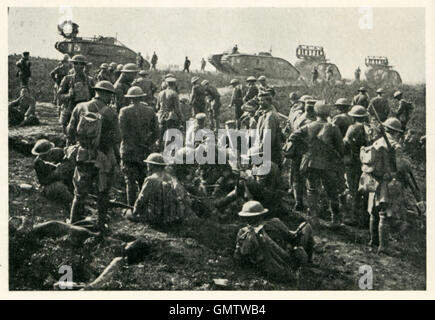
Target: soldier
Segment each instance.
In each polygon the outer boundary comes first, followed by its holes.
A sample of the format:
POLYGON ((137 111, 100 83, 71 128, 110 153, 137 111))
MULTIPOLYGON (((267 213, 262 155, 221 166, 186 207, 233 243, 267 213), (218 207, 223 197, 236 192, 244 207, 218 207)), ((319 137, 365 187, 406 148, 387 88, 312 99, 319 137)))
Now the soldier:
POLYGON ((135 79, 132 83, 132 86, 137 86, 141 88, 144 93, 145 95, 146 93, 145 101, 150 105, 152 105, 154 101, 154 95, 157 91, 157 88, 150 78, 148 76, 148 72, 142 69, 139 73, 139 77, 135 79))
POLYGON ((304 96, 300 98, 303 103, 304 107, 304 112, 297 113, 292 125, 293 130, 296 130, 307 124, 316 120, 316 115, 314 111, 314 105, 317 101, 310 96, 304 96))
POLYGON ((211 128, 212 130, 217 129, 215 130, 219 129, 219 119, 221 103, 220 100, 220 95, 216 87, 210 85, 208 80, 204 80, 200 83, 204 88, 205 94, 205 98, 207 103, 210 122, 211 128))
POLYGON ((402 92, 400 91, 396 91, 393 96, 399 103, 398 110, 397 108, 396 116, 400 121, 402 125, 402 130, 406 131, 406 126, 410 118, 413 111, 414 107, 412 103, 403 99, 402 96, 402 92))
POLYGON ((358 222, 362 226, 364 220, 362 216, 358 211, 363 206, 363 195, 358 190, 359 180, 362 172, 361 170, 360 151, 361 147, 368 146, 368 140, 366 124, 369 115, 364 107, 356 105, 352 107, 348 114, 350 116, 355 120, 355 123, 349 126, 343 139, 345 150, 345 155, 344 159, 346 179, 352 200, 352 209, 349 223, 358 222))
POLYGON ((402 157, 402 147, 399 142, 400 137, 403 132, 401 128, 401 124, 399 120, 395 118, 389 118, 382 123, 385 129, 385 137, 381 137, 373 143, 372 150, 375 154, 376 161, 370 166, 363 161, 362 170, 363 172, 361 182, 364 181, 363 176, 368 174, 377 181, 372 186, 374 189, 369 190, 368 199, 368 211, 370 215, 370 241, 369 245, 372 247, 378 247, 377 252, 380 253, 385 252, 388 244, 388 219, 399 212, 392 212, 393 194, 390 194, 389 185, 394 180, 397 170, 399 161, 402 157), (384 138, 388 139, 392 149, 390 150, 384 138))
POLYGON ((275 163, 279 165, 281 164, 281 151, 282 135, 280 127, 280 122, 278 117, 276 113, 273 109, 272 103, 272 98, 269 92, 262 92, 258 95, 259 99, 259 108, 256 113, 257 120, 256 141, 256 145, 258 148, 259 152, 264 152, 263 147, 264 149, 265 144, 270 143, 270 152, 271 150, 270 160, 275 163))
POLYGON ((247 90, 244 96, 243 97, 243 103, 247 103, 250 100, 257 97, 257 96, 259 92, 257 87, 255 83, 256 83, 256 78, 252 76, 249 76, 246 81, 247 83, 247 90))
POLYGON ((190 102, 191 106, 192 104, 194 115, 198 113, 205 113, 205 93, 204 88, 200 85, 199 81, 199 77, 195 76, 191 79, 192 89, 191 88, 190 102))
POLYGON ((74 189, 74 199, 72 203, 70 217, 70 222, 73 223, 81 219, 84 215, 84 206, 87 195, 91 192, 93 183, 96 182, 98 193, 97 197, 98 219, 98 228, 103 231, 107 230, 106 222, 109 199, 109 191, 113 180, 114 170, 116 163, 114 148, 120 141, 120 136, 118 120, 116 113, 108 106, 115 91, 114 86, 108 81, 102 81, 97 83, 94 88, 96 95, 91 101, 78 104, 73 110, 70 122, 67 130, 71 142, 77 140, 78 144, 68 148, 66 152, 68 159, 76 162, 76 166, 73 179, 74 189))
POLYGON ((388 104, 388 100, 387 99, 383 97, 384 91, 382 88, 380 88, 376 90, 377 96, 372 99, 368 107, 368 111, 370 115, 374 116, 374 112, 371 108, 375 109, 379 117, 380 121, 384 121, 387 119, 390 112, 390 108, 388 104))
POLYGON ((175 90, 176 83, 176 79, 170 77, 165 80, 168 87, 160 92, 157 99, 157 114, 159 122, 160 128, 160 136, 159 143, 161 150, 166 144, 165 137, 165 133, 167 129, 178 128, 180 123, 180 119, 182 118, 179 106, 179 98, 178 94, 175 90))
POLYGON ((333 69, 331 65, 328 65, 327 69, 326 70, 326 80, 329 81, 333 79, 333 69))
POLYGON ((256 80, 260 83, 258 87, 259 91, 268 91, 271 93, 272 97, 274 97, 276 93, 274 88, 266 83, 266 77, 263 75, 256 80))
POLYGON ((17 77, 19 77, 21 84, 21 86, 28 86, 28 82, 30 77, 31 77, 31 63, 29 59, 29 51, 24 51, 23 54, 22 58, 18 61, 17 61, 16 65, 18 69, 17 73, 17 77))
POLYGON ((9 125, 17 125, 21 126, 32 125, 36 125, 40 123, 36 115, 35 108, 36 103, 34 98, 30 94, 28 87, 23 87, 20 92, 20 96, 15 100, 10 102, 8 105, 9 125))
POLYGON ((151 59, 151 61, 152 69, 155 70, 156 70, 156 65, 158 61, 158 57, 154 51, 151 59))
POLYGON ((358 90, 359 93, 353 97, 352 102, 352 106, 356 105, 360 105, 366 108, 370 105, 369 104, 370 99, 366 91, 365 87, 360 87, 358 90))
POLYGON ((69 56, 65 54, 61 62, 50 72, 50 76, 52 79, 54 83, 54 93, 53 104, 57 105, 58 104, 57 93, 58 90, 61 83, 61 82, 66 75, 68 75, 69 69, 70 71, 69 56))
POLYGON ((290 138, 293 141, 307 141, 307 151, 304 153, 300 169, 302 173, 306 175, 307 183, 307 199, 310 212, 314 224, 318 224, 318 200, 320 183, 322 183, 326 192, 329 201, 331 213, 331 226, 337 226, 341 219, 339 209, 339 205, 337 187, 337 172, 338 168, 341 164, 341 159, 344 151, 342 138, 339 129, 326 121, 330 114, 330 106, 323 101, 317 101, 314 106, 314 110, 316 114, 317 120, 302 127, 293 133, 290 138))
POLYGON ((202 58, 201 61, 201 72, 205 72, 205 70, 206 62, 204 58, 202 58))
POLYGON ((350 106, 350 102, 345 98, 339 98, 335 103, 335 107, 337 107, 339 114, 335 115, 332 119, 332 123, 337 126, 340 130, 342 137, 344 137, 346 133, 348 128, 353 122, 353 121, 352 117, 348 115, 349 108, 350 106))
POLYGON ((125 178, 127 198, 127 203, 133 207, 136 198, 137 192, 141 187, 146 175, 146 167, 143 162, 143 159, 150 154, 156 141, 159 139, 159 126, 157 117, 152 107, 141 101, 146 97, 146 94, 142 91, 140 87, 134 86, 128 90, 126 97, 132 103, 121 109, 119 116, 119 122, 121 137, 120 156, 121 154, 121 167, 125 178))
POLYGON ((116 82, 119 78, 121 74, 122 70, 124 66, 123 64, 118 64, 116 67, 116 68, 113 73, 114 77, 115 80, 114 80, 113 84, 116 83, 116 82))
MULTIPOLYGON (((91 62, 87 62, 84 68, 84 72, 92 81, 94 81, 94 78, 91 74, 92 66, 93 68, 93 63, 91 62)), ((93 87, 94 83, 94 82, 92 84, 93 87)))
POLYGON ((72 111, 78 103, 89 101, 92 96, 92 80, 84 73, 84 68, 86 64, 86 58, 82 55, 76 55, 70 60, 73 64, 72 74, 65 76, 60 85, 58 92, 58 98, 61 105, 61 110, 59 122, 62 126, 64 134, 66 134, 66 128, 70 120, 72 111))
POLYGON ((240 119, 242 115, 242 111, 241 108, 243 104, 243 95, 242 88, 241 88, 239 80, 235 79, 231 79, 230 83, 233 89, 229 107, 234 108, 235 112, 235 116, 236 126, 238 130, 240 127, 240 119))
POLYGON ((139 70, 142 70, 143 68, 144 63, 144 59, 141 54, 139 51, 136 57, 136 63, 139 70))
POLYGON ((127 93, 128 90, 131 86, 138 73, 138 70, 136 65, 132 63, 127 63, 129 64, 124 65, 121 71, 121 75, 115 83, 114 87, 116 91, 116 106, 118 114, 119 114, 121 108, 127 105, 124 97, 127 93))
POLYGON ((36 157, 33 163, 37 178, 42 188, 42 194, 47 198, 51 200, 66 204, 69 207, 73 198, 72 191, 72 183, 74 168, 66 159, 64 159, 65 154, 63 148, 58 148, 51 142, 45 139, 41 139, 36 142, 34 147, 31 152, 36 157))
POLYGON ((115 62, 111 62, 109 65, 108 69, 108 73, 110 80, 111 83, 114 84, 116 82, 117 78, 115 74, 115 71, 117 67, 117 64, 115 62))
POLYGON ((359 66, 358 67, 355 71, 354 76, 355 74, 355 81, 359 81, 358 82, 360 81, 360 76, 361 70, 359 66))
POLYGON ((234 54, 238 53, 238 48, 237 43, 233 48, 232 50, 232 54, 234 54))
POLYGON ((108 71, 109 65, 106 63, 102 63, 96 76, 95 79, 97 82, 102 81, 107 81, 111 82, 111 80, 110 75, 108 71))
POLYGON ((201 143, 203 142, 200 141, 195 141, 195 138, 198 133, 198 138, 199 136, 201 131, 205 134, 207 114, 203 113, 199 113, 195 115, 195 124, 187 129, 186 138, 186 145, 193 148, 199 147, 197 146, 201 143))
POLYGON ((312 96, 306 95, 301 96, 303 97, 298 97, 298 95, 294 92, 293 91, 290 95, 290 109, 288 119, 291 130, 294 131, 294 123, 299 116, 304 113, 305 109, 305 101, 311 100, 315 100, 312 96))
POLYGON ((319 74, 316 66, 314 66, 312 72, 311 71, 312 75, 312 84, 314 85, 317 81, 319 74))
POLYGON ((189 70, 191 62, 190 61, 186 55, 184 63, 184 67, 183 72, 187 71, 186 72, 188 73, 190 72, 189 70))

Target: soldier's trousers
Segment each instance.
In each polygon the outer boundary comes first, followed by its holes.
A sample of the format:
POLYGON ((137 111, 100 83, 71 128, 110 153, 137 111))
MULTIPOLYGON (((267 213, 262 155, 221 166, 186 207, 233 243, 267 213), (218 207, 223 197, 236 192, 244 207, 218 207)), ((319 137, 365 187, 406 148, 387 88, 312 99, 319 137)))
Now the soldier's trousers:
POLYGON ((20 78, 21 87, 26 87, 28 86, 29 78, 30 78, 29 76, 25 76, 21 75, 20 78))
POLYGON ((361 168, 361 164, 358 162, 353 165, 349 165, 345 167, 346 175, 346 180, 352 199, 352 214, 354 219, 358 220, 361 224, 365 224, 366 210, 365 210, 367 203, 366 198, 364 194, 358 191, 359 183, 360 178, 362 173, 361 168))
POLYGON ((324 188, 328 199, 331 212, 332 221, 335 221, 340 218, 339 213, 339 204, 337 188, 337 174, 335 171, 324 169, 308 168, 306 172, 307 186, 307 194, 308 206, 310 210, 310 214, 314 216, 318 216, 319 189, 322 184, 324 188))
POLYGON ((219 129, 219 125, 220 105, 213 101, 208 104, 209 116, 209 118, 211 130, 218 129, 219 129))
POLYGON ((136 200, 137 194, 140 190, 142 186, 144 180, 146 176, 146 166, 143 162, 139 162, 127 161, 122 160, 121 165, 121 169, 125 179, 126 187, 127 201, 128 205, 133 206, 136 200))
POLYGON ((290 173, 289 180, 289 185, 292 186, 294 196, 296 204, 299 205, 303 205, 304 186, 305 180, 300 171, 300 166, 302 158, 302 157, 298 156, 297 158, 291 160, 290 173))

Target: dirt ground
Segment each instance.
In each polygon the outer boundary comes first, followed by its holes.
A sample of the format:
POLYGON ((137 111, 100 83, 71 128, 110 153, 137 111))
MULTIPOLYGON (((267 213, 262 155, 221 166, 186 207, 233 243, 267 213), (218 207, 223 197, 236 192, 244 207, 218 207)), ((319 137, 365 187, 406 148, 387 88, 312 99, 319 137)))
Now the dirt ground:
MULTIPOLYGON (((214 217, 208 217, 189 225, 170 227, 160 230, 155 230, 145 225, 128 221, 123 218, 120 209, 113 209, 110 224, 112 234, 109 239, 88 238, 84 243, 68 235, 55 239, 47 238, 37 241, 20 237, 11 237, 9 250, 10 290, 51 290, 60 277, 59 268, 63 265, 72 266, 74 282, 87 283, 94 280, 114 258, 121 255, 124 244, 137 238, 144 238, 150 247, 144 259, 138 264, 124 265, 103 288, 111 290, 326 290, 359 290, 360 267, 368 265, 373 269, 373 290, 426 290, 426 225, 425 216, 419 216, 412 210, 408 210, 406 222, 397 224, 391 236, 391 255, 378 255, 370 251, 367 245, 369 238, 368 229, 360 229, 347 226, 335 231, 329 229, 324 220, 315 234, 315 252, 313 264, 295 274, 293 279, 286 280, 269 278, 254 268, 247 269, 238 265, 232 258, 237 230, 245 224, 236 217, 237 205, 232 208, 232 218, 220 221, 214 217), (228 279, 228 284, 222 287, 214 284, 213 279, 228 279)), ((35 223, 51 220, 65 221, 68 216, 68 203, 55 204, 41 196, 28 147, 39 137, 46 136, 60 146, 61 140, 53 139, 59 135, 56 119, 57 111, 50 103, 39 103, 36 109, 44 126, 20 129, 12 128, 9 133, 9 216, 25 216, 35 223), (29 184, 33 187, 29 191, 20 184, 29 184)), ((280 217, 291 229, 295 229, 303 219, 289 212, 280 212, 280 217)), ((425 163, 413 161, 420 187, 425 190, 425 163)), ((89 208, 95 207, 95 203, 89 202, 89 208)))

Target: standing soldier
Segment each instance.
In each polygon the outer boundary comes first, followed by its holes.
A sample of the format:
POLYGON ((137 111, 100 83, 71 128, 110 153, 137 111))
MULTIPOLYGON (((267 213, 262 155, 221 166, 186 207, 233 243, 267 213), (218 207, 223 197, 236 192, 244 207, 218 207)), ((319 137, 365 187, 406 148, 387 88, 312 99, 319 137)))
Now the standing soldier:
POLYGON ((348 128, 353 122, 353 121, 352 117, 348 115, 349 108, 350 106, 350 102, 345 98, 339 98, 335 103, 335 107, 337 107, 339 114, 335 115, 332 120, 332 123, 337 126, 340 130, 342 137, 344 137, 346 133, 348 128))
POLYGON ((141 54, 139 51, 136 58, 136 63, 139 70, 142 70, 143 69, 144 59, 141 55, 141 54))
POLYGON ((139 73, 139 77, 135 79, 132 83, 132 86, 136 86, 140 87, 145 95, 145 102, 150 105, 152 105, 154 101, 154 95, 157 91, 157 88, 150 78, 148 78, 148 72, 142 69, 139 73))
POLYGON ((124 65, 121 71, 121 75, 118 79, 114 85, 116 92, 116 106, 118 114, 119 114, 121 108, 127 105, 127 103, 124 96, 128 93, 127 92, 138 73, 138 70, 136 65, 132 63, 127 63, 129 64, 124 65))
POLYGON ((165 80, 167 84, 167 88, 161 91, 158 96, 157 103, 157 114, 159 122, 160 127, 160 131, 159 144, 161 149, 165 148, 166 143, 165 134, 167 129, 178 128, 180 123, 181 113, 179 107, 179 98, 178 94, 175 90, 176 82, 175 78, 170 77, 165 80))
POLYGON ((370 99, 366 91, 365 87, 360 87, 358 90, 359 93, 353 97, 352 104, 352 106, 356 105, 360 105, 366 108, 368 108, 370 99))
POLYGON ((158 61, 158 57, 154 51, 151 59, 151 61, 152 69, 156 70, 156 65, 158 61))
POLYGON ((60 85, 58 92, 59 103, 61 103, 61 110, 59 122, 62 125, 63 131, 66 135, 66 128, 70 120, 72 111, 78 103, 89 101, 92 95, 92 82, 86 74, 85 75, 84 69, 87 62, 83 55, 76 55, 70 60, 73 64, 72 73, 64 77, 60 85))
POLYGON ((109 65, 108 69, 108 73, 110 80, 110 81, 113 85, 115 83, 117 79, 115 73, 115 72, 117 65, 115 62, 111 62, 109 65))
POLYGON ((236 125, 237 129, 240 129, 240 117, 242 116, 242 112, 241 108, 243 104, 243 94, 241 86, 239 80, 235 79, 231 79, 230 83, 233 88, 232 94, 229 107, 234 108, 236 125))
POLYGON ((243 103, 247 103, 250 100, 257 97, 257 96, 259 92, 257 87, 255 83, 256 83, 256 78, 252 76, 249 76, 246 81, 247 83, 247 89, 246 93, 243 98, 243 103))
POLYGON ((120 141, 119 125, 116 113, 108 106, 115 91, 114 86, 108 81, 102 81, 97 83, 94 88, 96 95, 91 101, 78 104, 74 109, 68 127, 68 131, 69 139, 73 141, 77 140, 78 144, 68 148, 66 153, 68 159, 73 159, 76 163, 73 181, 74 187, 74 199, 71 208, 70 222, 73 223, 84 217, 84 207, 86 198, 91 191, 93 183, 96 182, 98 189, 98 197, 97 201, 98 215, 98 228, 103 231, 106 230, 106 222, 109 199, 109 192, 113 178, 116 161, 114 152, 114 148, 120 141))
POLYGON ((210 85, 208 80, 204 80, 200 83, 204 88, 206 100, 208 107, 211 128, 212 130, 217 129, 215 130, 219 129, 219 117, 221 104, 220 99, 220 95, 216 87, 210 85))
POLYGON ((406 131, 406 126, 410 118, 413 111, 414 107, 412 103, 403 99, 402 96, 402 92, 400 91, 396 91, 393 96, 399 103, 398 109, 396 115, 396 116, 400 121, 402 125, 402 130, 406 131))
POLYGON ((184 67, 183 72, 187 71, 186 72, 188 73, 190 72, 189 70, 191 62, 190 61, 186 55, 184 63, 184 67))
POLYGON ((65 54, 61 62, 50 72, 50 76, 54 82, 54 93, 53 104, 58 105, 57 92, 61 83, 63 79, 68 73, 70 69, 69 60, 69 55, 65 54))
POLYGON ((331 213, 331 226, 337 226, 340 221, 339 205, 337 187, 337 172, 338 168, 341 164, 341 160, 344 151, 342 138, 339 129, 326 121, 330 114, 330 106, 323 101, 317 101, 314 108, 316 114, 317 120, 302 127, 291 135, 290 140, 295 142, 306 140, 308 149, 303 156, 300 167, 302 174, 306 174, 307 184, 307 199, 310 212, 314 224, 318 224, 318 212, 319 190, 320 184, 323 185, 329 201, 331 213))
POLYGON ((146 167, 143 162, 144 158, 151 153, 153 146, 159 137, 159 126, 156 114, 152 107, 141 101, 147 96, 139 87, 133 86, 128 91, 125 97, 129 99, 131 104, 121 109, 119 116, 119 121, 121 137, 120 156, 121 154, 121 166, 125 179, 126 185, 127 201, 128 205, 133 206, 136 199, 137 191, 141 188, 146 175, 146 167))
POLYGON ((279 166, 281 163, 281 152, 282 136, 280 126, 280 122, 277 114, 273 109, 272 102, 272 98, 269 92, 262 92, 258 95, 259 99, 259 108, 256 113, 257 120, 256 141, 256 145, 258 148, 259 152, 266 152, 264 148, 266 144, 270 144, 270 160, 279 166))
POLYGON ((319 74, 316 66, 314 66, 312 72, 311 71, 312 75, 312 84, 314 85, 317 81, 319 74))
POLYGON ((199 77, 195 76, 191 79, 191 81, 192 87, 190 99, 190 104, 192 105, 194 114, 195 115, 198 113, 205 113, 205 93, 204 88, 200 85, 199 81, 199 77))
POLYGON ((365 125, 369 115, 364 107, 359 105, 353 106, 348 114, 355 120, 354 124, 350 125, 343 139, 345 150, 344 165, 345 163, 346 180, 352 199, 351 221, 348 222, 352 223, 357 222, 361 227, 363 224, 364 218, 359 211, 363 205, 363 195, 358 190, 359 181, 362 171, 361 172, 360 148, 368 145, 368 137, 366 131, 367 130, 365 125))
POLYGON ((114 79, 115 79, 113 83, 113 84, 116 83, 116 82, 119 78, 124 65, 122 64, 118 64, 115 69, 113 73, 114 75, 114 79))
POLYGON ((390 107, 389 107, 387 99, 383 97, 384 91, 382 88, 380 88, 376 90, 377 96, 372 99, 368 107, 369 115, 370 113, 373 117, 374 115, 374 111, 370 109, 373 108, 377 113, 381 122, 385 121, 387 119, 390 112, 390 107))
MULTIPOLYGON (((368 211, 370 215, 370 241, 369 245, 372 247, 378 247, 378 253, 385 252, 388 242, 388 218, 397 213, 392 213, 392 204, 394 195, 390 193, 389 187, 389 183, 393 182, 395 175, 397 171, 398 163, 401 159, 402 147, 398 141, 402 133, 401 124, 399 120, 395 118, 388 118, 383 124, 385 131, 385 135, 377 139, 371 147, 369 154, 373 154, 376 161, 373 163, 362 158, 362 173, 361 181, 370 181, 370 179, 363 179, 363 176, 371 176, 371 180, 376 180, 370 184, 370 188, 364 187, 369 191, 368 196, 368 211)), ((360 183, 360 187, 364 186, 364 183, 360 183)))
POLYGON ((331 65, 328 65, 327 69, 326 70, 326 80, 329 81, 333 79, 333 69, 331 65))
POLYGON ((355 81, 359 82, 360 80, 360 76, 361 70, 359 66, 358 67, 355 71, 354 76, 355 74, 355 81))
POLYGON ((271 86, 269 86, 266 82, 267 78, 263 75, 256 80, 259 82, 259 86, 258 87, 259 91, 269 91, 273 98, 275 95, 275 89, 271 86))
POLYGON ((29 79, 31 76, 31 63, 29 59, 29 52, 25 51, 23 54, 22 58, 16 63, 16 65, 18 69, 17 73, 17 77, 19 77, 21 84, 21 86, 27 86, 28 84, 29 79))
POLYGON ((100 66, 99 70, 95 78, 95 81, 99 82, 100 81, 109 81, 110 83, 111 79, 108 71, 109 65, 106 63, 102 63, 100 66))
POLYGON ((201 72, 205 72, 205 70, 206 62, 204 58, 202 58, 201 61, 201 72))

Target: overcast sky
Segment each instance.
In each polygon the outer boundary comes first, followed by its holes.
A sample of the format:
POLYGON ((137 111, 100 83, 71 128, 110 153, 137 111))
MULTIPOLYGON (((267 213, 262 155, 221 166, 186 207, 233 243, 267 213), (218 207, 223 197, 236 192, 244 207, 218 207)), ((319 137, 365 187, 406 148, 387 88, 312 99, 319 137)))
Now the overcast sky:
MULTIPOLYGON (((327 58, 338 66, 344 78, 352 78, 356 66, 364 67, 364 58, 368 55, 380 55, 387 56, 390 62, 401 75, 404 83, 425 82, 425 11, 420 8, 373 8, 373 29, 360 29, 360 22, 362 15, 357 8, 179 8, 71 8, 72 20, 79 25, 79 35, 84 37, 96 35, 117 36, 120 41, 133 50, 142 52, 143 56, 156 51, 160 64, 183 64, 184 57, 188 55, 192 63, 192 69, 198 69, 201 58, 230 48, 237 43, 240 51, 250 53, 272 49, 272 54, 285 59, 292 63, 296 60, 295 51, 298 44, 320 45, 324 47, 327 58)), ((62 38, 57 32, 57 25, 62 19, 61 9, 57 8, 10 8, 8 22, 9 29, 8 50, 10 54, 29 50, 33 56, 60 58, 61 54, 55 50, 54 43, 62 38)))

